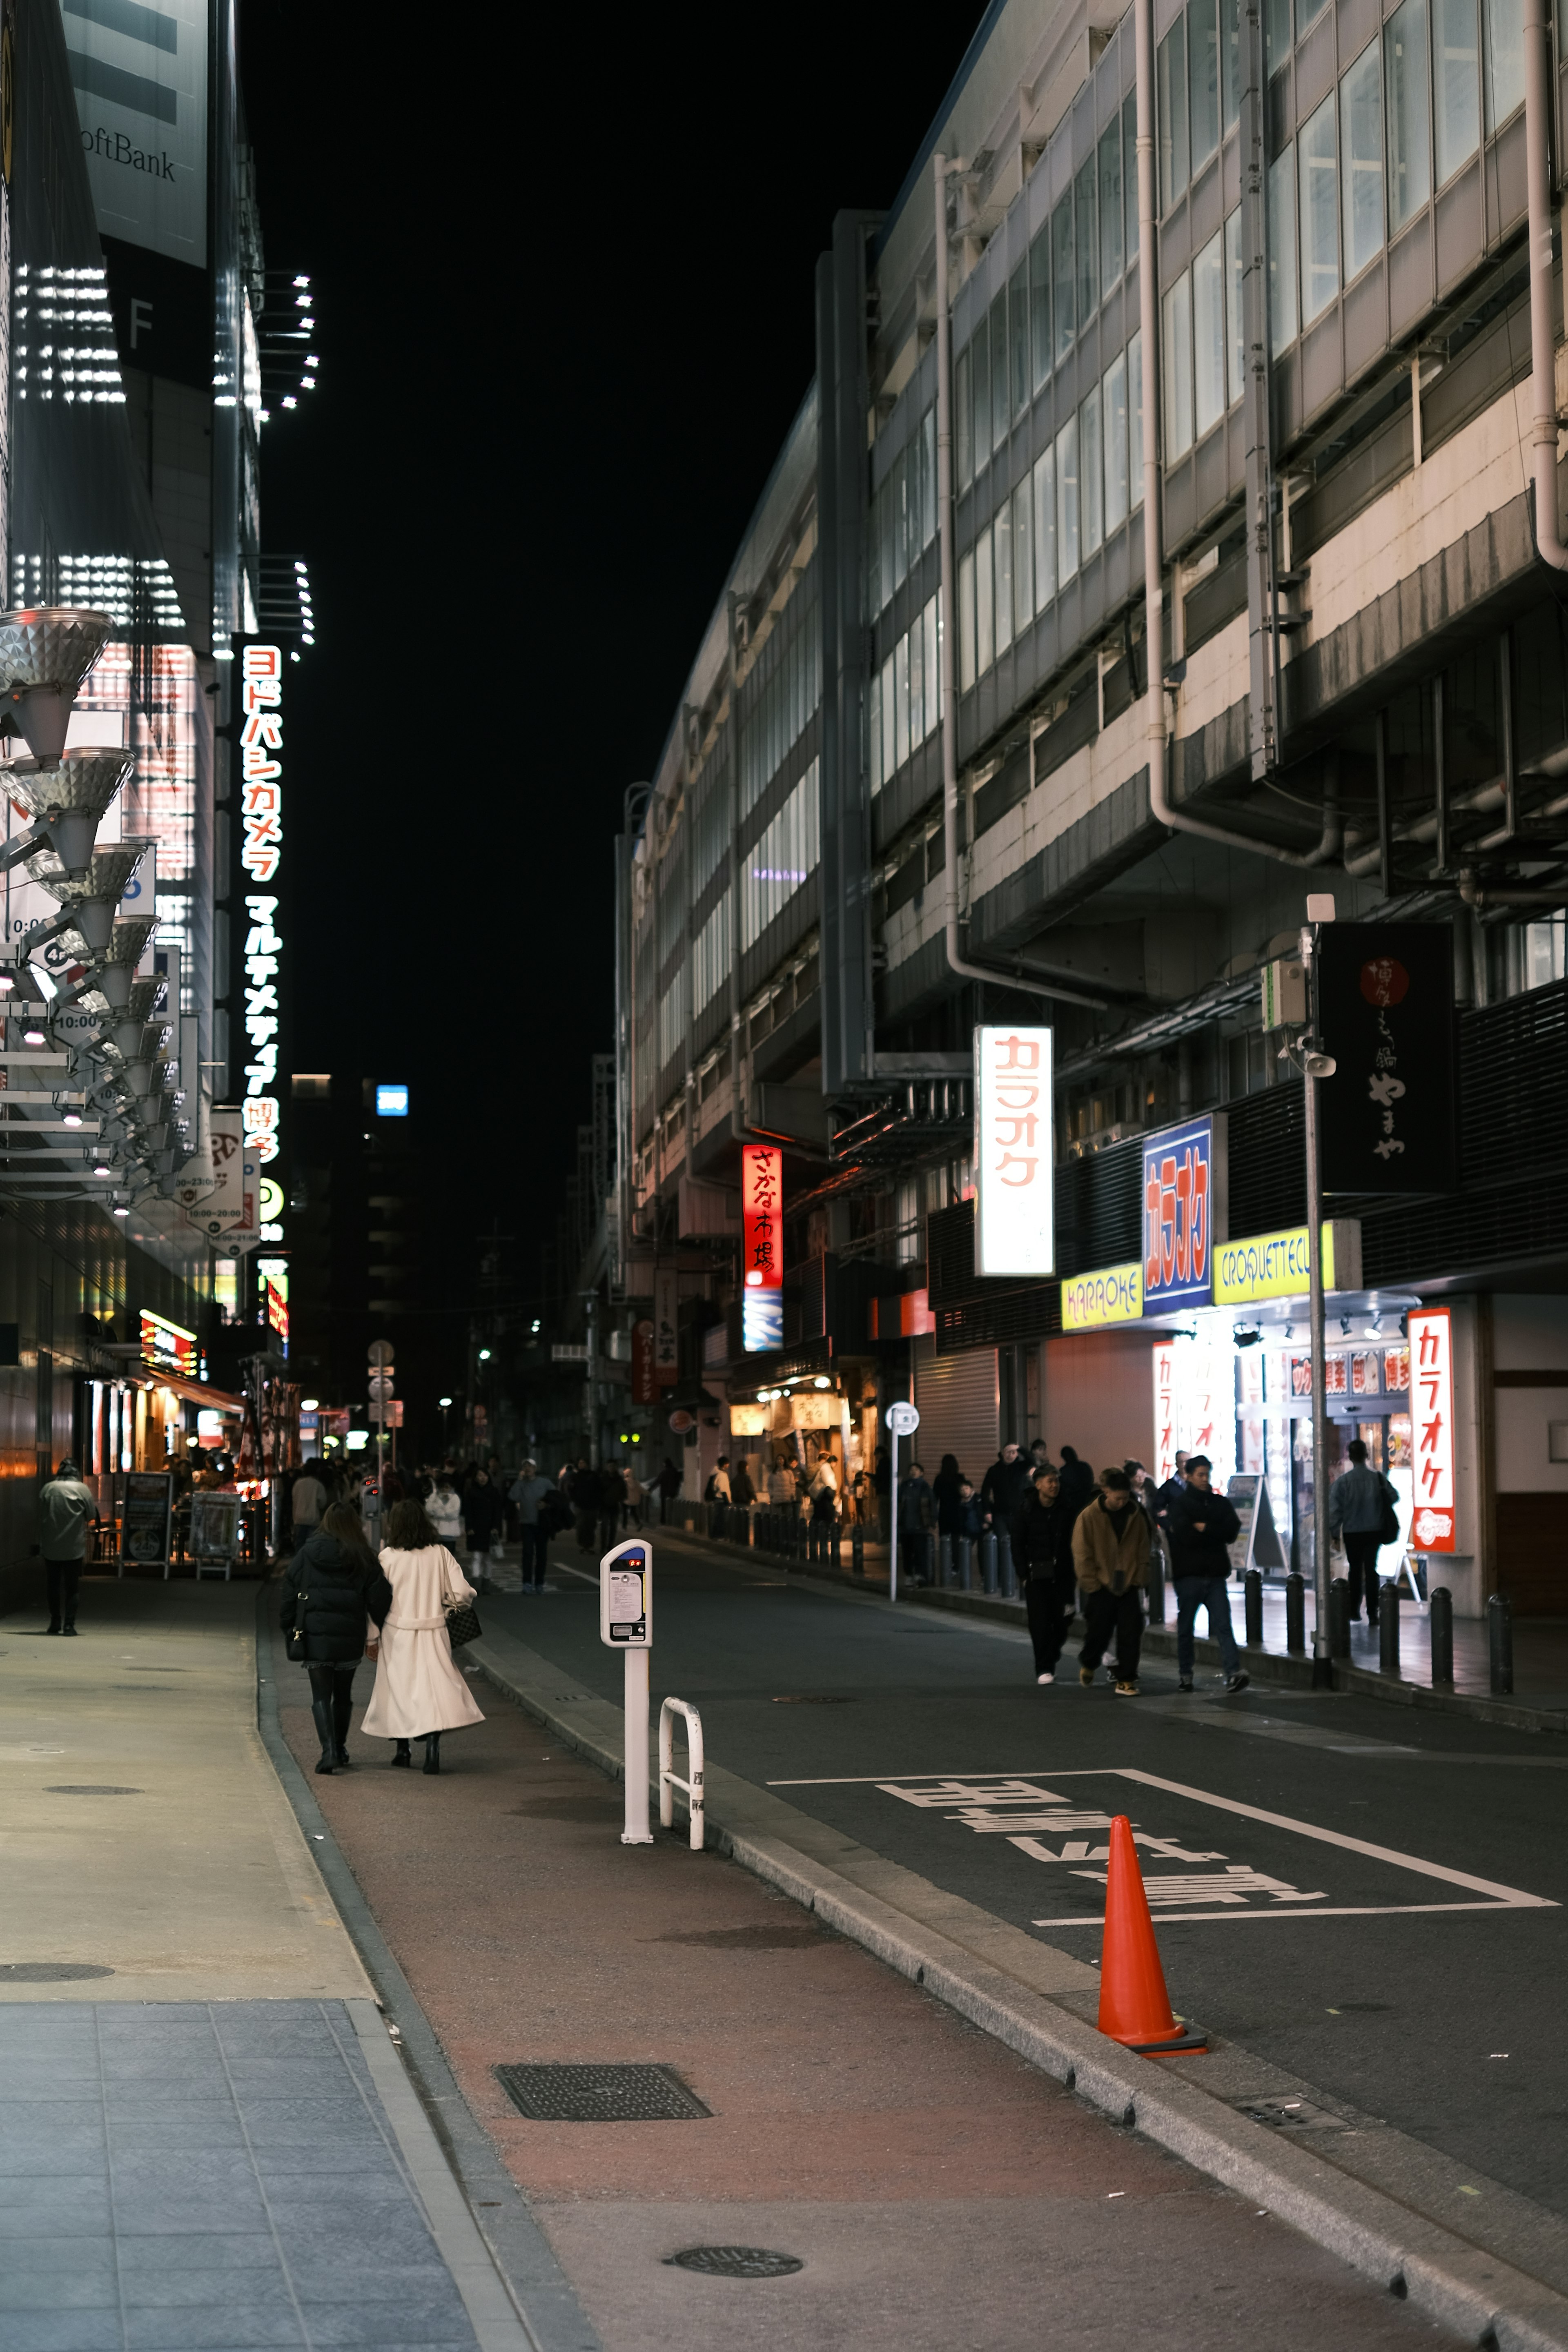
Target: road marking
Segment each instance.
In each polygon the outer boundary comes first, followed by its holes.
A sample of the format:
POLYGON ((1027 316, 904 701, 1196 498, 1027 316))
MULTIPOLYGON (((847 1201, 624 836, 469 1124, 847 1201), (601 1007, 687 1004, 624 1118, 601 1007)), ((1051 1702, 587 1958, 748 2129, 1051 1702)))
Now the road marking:
MULTIPOLYGON (((1347 1916, 1401 1916, 1463 1912, 1494 1912, 1542 1906, 1542 1898, 1526 1897, 1516 1903, 1486 1902, 1375 1906, 1314 1907, 1308 1909, 1282 1906, 1253 1911, 1244 1909, 1159 1913, 1160 1924, 1256 1918, 1281 1918, 1306 1919, 1347 1916)), ((1037 1918, 1030 1923, 1037 1927, 1103 1927, 1103 1913, 1037 1918)))

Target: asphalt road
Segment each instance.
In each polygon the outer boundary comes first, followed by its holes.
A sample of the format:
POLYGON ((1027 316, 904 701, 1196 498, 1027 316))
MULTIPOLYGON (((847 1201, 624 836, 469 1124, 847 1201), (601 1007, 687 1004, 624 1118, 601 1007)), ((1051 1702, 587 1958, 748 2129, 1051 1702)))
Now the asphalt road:
MULTIPOLYGON (((1557 2212, 1568 2214, 1568 2060, 1558 1993, 1568 1959, 1568 1741, 1448 1720, 1353 1696, 1176 1691, 1173 1668, 1146 1661, 1140 1700, 1080 1687, 1072 1649, 1055 1685, 1038 1689, 1023 1633, 818 1591, 656 1533, 653 1700, 673 1693, 700 1705, 709 1757, 942 1886, 1089 1961, 1099 1958, 1108 1817, 1124 1811, 1133 1822, 1173 2006, 1225 2036, 1557 2212)), ((620 1701, 623 1661, 599 1644, 595 1585, 556 1571, 543 1597, 489 1596, 484 1613, 605 1697, 620 1701)))

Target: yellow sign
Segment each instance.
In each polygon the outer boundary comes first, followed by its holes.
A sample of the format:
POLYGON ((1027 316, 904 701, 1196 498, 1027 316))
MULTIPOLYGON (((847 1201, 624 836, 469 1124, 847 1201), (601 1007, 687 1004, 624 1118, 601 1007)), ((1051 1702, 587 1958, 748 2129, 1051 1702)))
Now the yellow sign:
MULTIPOLYGON (((1309 1228, 1303 1226, 1215 1245, 1214 1253, 1214 1303, 1217 1306, 1237 1306, 1306 1295, 1309 1287, 1309 1228)), ((1326 1221, 1322 1228, 1322 1279, 1325 1291, 1361 1286, 1360 1224, 1356 1220, 1326 1221)))
POLYGON ((1138 1321, 1143 1314, 1143 1273, 1142 1264, 1138 1261, 1089 1273, 1060 1284, 1061 1318, 1063 1332, 1076 1332, 1138 1321))

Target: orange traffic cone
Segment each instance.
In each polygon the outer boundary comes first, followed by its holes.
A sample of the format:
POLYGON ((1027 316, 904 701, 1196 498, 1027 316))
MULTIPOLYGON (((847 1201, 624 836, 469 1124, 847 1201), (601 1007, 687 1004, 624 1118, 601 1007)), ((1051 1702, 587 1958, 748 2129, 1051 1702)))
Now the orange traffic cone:
POLYGON ((1130 1823, 1127 1816, 1117 1816, 1110 1823, 1106 1913, 1102 1954, 1099 2031, 1135 2053, 1156 2054, 1206 2050, 1206 2036, 1200 2029, 1183 2030, 1171 2008, 1130 1823))

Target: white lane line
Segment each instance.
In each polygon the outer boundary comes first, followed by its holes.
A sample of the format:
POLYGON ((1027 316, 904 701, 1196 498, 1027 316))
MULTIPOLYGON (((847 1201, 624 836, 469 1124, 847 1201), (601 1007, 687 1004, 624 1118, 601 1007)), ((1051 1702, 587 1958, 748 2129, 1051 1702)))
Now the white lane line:
MULTIPOLYGON (((1157 1911, 1152 1915, 1158 1923, 1272 1918, 1304 1919, 1343 1916, 1389 1916, 1478 1911, 1494 1913, 1537 1906, 1541 1898, 1527 1897, 1521 1901, 1503 1903, 1489 1902, 1370 1906, 1310 1907, 1282 1906, 1266 1910, 1249 1911, 1238 1908, 1185 1913, 1157 1911)), ((1036 1919, 1030 1923, 1037 1927, 1103 1927, 1103 1913, 1036 1919)))

